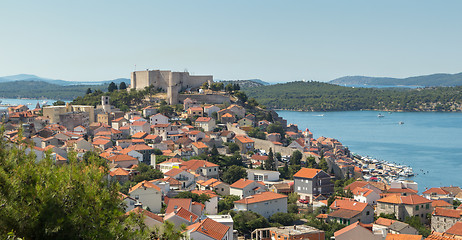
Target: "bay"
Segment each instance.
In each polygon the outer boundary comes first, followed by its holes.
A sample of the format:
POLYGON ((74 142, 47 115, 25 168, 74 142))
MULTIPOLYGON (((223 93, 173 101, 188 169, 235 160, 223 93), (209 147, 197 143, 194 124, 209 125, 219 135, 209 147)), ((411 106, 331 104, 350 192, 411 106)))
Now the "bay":
POLYGON ((453 185, 462 187, 462 113, 424 112, 395 112, 391 113, 375 111, 316 112, 281 111, 276 112, 290 123, 297 124, 300 130, 308 128, 316 139, 320 136, 331 137, 337 139, 352 152, 371 157, 412 167, 416 176, 411 178, 419 184, 419 191, 423 191, 427 188, 453 185), (377 117, 380 112, 384 117, 377 117))
MULTIPOLYGON (((41 107, 42 107, 45 102, 47 105, 51 105, 58 100, 50 99, 16 99, 4 98, 0 98, 1 104, 4 105, 25 105, 30 109, 35 109, 37 103, 39 103, 41 107)), ((63 101, 66 102, 70 102, 68 101, 63 101)))

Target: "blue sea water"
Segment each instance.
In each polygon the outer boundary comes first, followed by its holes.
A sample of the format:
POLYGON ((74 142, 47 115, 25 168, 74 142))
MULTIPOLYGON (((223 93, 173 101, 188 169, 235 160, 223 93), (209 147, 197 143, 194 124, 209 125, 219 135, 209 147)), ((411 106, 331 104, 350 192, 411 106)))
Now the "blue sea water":
POLYGON ((374 158, 411 166, 417 175, 411 179, 419 183, 419 191, 423 191, 427 188, 453 185, 462 187, 462 113, 420 112, 393 112, 393 113, 373 111, 320 112, 277 111, 279 115, 291 123, 297 124, 301 131, 308 127, 316 139, 320 136, 331 137, 339 140, 353 152, 364 156, 368 155, 374 158), (377 117, 380 112, 384 117, 377 117), (404 122, 401 126, 398 122, 404 122))
MULTIPOLYGON (((0 98, 1 104, 12 105, 27 105, 29 109, 35 109, 37 103, 39 103, 41 107, 44 103, 51 105, 58 100, 48 99, 39 99, 41 100, 33 99, 14 99, 0 98)), ((69 101, 64 101, 67 102, 69 101)))

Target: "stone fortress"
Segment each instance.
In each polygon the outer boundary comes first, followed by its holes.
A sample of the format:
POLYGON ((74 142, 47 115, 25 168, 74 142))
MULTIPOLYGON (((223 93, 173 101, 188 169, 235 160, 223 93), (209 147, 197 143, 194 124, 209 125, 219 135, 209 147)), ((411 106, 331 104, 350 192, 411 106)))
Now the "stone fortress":
POLYGON ((167 70, 148 70, 148 69, 144 71, 136 71, 131 73, 131 89, 141 90, 148 86, 152 85, 157 88, 160 88, 167 92, 167 102, 170 104, 177 104, 179 101, 179 92, 184 91, 190 89, 199 88, 204 82, 208 82, 209 86, 213 81, 213 75, 195 76, 191 75, 187 72, 174 72, 167 70))

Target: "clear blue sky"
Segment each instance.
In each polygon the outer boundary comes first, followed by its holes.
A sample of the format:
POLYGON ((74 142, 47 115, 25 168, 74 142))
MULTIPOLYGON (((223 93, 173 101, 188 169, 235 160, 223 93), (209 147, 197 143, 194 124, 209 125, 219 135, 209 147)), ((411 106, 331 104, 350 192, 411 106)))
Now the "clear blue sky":
POLYGON ((462 1, 414 1, 410 0, 388 1, 234 1, 155 1, 151 0, 115 1, 11 1, 0 1, 0 76, 28 73, 50 78, 77 81, 98 81, 130 76, 130 71, 146 69, 186 70, 195 74, 211 74, 218 79, 241 79, 258 78, 270 82, 283 82, 303 79, 325 81, 348 75, 403 77, 435 73, 453 73, 462 72, 462 1))

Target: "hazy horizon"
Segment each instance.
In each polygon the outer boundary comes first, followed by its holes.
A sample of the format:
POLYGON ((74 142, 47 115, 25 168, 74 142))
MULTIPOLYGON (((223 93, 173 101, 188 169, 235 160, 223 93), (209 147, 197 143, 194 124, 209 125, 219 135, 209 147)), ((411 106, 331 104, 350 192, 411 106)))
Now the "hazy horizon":
POLYGON ((235 1, 150 1, 142 0, 134 2, 116 1, 90 1, 68 2, 44 0, 39 2, 29 1, 9 1, 0 3, 0 29, 1 33, 0 76, 20 74, 31 74, 46 78, 73 81, 99 81, 130 77, 130 72, 147 68, 180 71, 188 70, 191 74, 211 74, 217 79, 260 79, 269 83, 303 80, 328 81, 345 76, 362 76, 402 78, 439 73, 457 73, 462 71, 459 63, 462 57, 462 50, 459 46, 462 39, 462 33, 458 31, 462 16, 459 12, 462 6, 461 1, 398 1, 374 2, 357 0, 345 2, 294 1, 290 2, 272 1, 259 2, 235 1))

